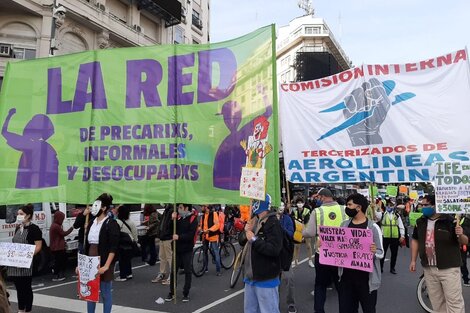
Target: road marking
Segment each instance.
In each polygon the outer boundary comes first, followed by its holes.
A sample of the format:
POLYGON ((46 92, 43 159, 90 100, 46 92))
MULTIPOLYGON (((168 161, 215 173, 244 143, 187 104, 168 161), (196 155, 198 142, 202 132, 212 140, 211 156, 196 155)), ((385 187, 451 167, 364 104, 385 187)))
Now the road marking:
MULTIPOLYGON (((77 283, 78 280, 72 280, 74 281, 64 282, 66 283, 56 284, 54 285, 41 288, 33 289, 34 292, 51 289, 54 288, 63 286, 72 284, 77 283)), ((137 269, 149 266, 148 264, 145 264, 137 266, 131 268, 133 269, 137 269)), ((115 271, 114 274, 119 273, 119 271, 115 271)), ((159 263, 158 261, 157 263, 159 263)))
MULTIPOLYGON (((243 293, 244 293, 244 289, 242 289, 229 295, 216 301, 209 304, 203 307, 202 307, 195 311, 192 312, 195 313, 200 313, 205 311, 226 301, 243 293)), ((306 258, 297 263, 299 265, 308 261, 310 259, 306 258)), ((296 266, 295 265, 291 267, 293 268, 296 266)))
MULTIPOLYGON (((34 294, 34 305, 42 307, 80 313, 84 312, 86 309, 86 302, 82 300, 79 300, 59 297, 40 294, 34 294)), ((167 312, 160 311, 141 309, 135 308, 116 305, 112 305, 112 311, 115 313, 126 313, 130 312, 135 313, 169 313, 167 312)), ((16 290, 9 289, 10 297, 10 301, 17 303, 17 297, 16 290)), ((96 309, 98 313, 103 310, 103 306, 101 303, 97 303, 96 309)))

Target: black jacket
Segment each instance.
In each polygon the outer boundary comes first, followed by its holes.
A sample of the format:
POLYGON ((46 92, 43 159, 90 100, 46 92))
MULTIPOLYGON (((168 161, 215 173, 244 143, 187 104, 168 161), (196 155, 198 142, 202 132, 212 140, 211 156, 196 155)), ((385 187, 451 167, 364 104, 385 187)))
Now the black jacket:
MULTIPOLYGON (((78 242, 83 244, 84 242, 84 235, 86 218, 83 213, 83 211, 78 215, 77 215, 73 225, 74 230, 75 229, 79 228, 78 237, 78 242)), ((93 222, 94 218, 95 217, 90 214, 89 215, 89 224, 93 222)))
POLYGON ((195 242, 194 242, 198 224, 197 215, 191 214, 183 218, 178 216, 176 223, 176 233, 179 237, 176 243, 176 254, 192 251, 194 246, 195 242))
MULTIPOLYGON (((262 222, 262 226, 256 235, 257 239, 251 244, 251 261, 253 277, 253 281, 265 281, 279 277, 281 271, 280 254, 282 247, 283 236, 281 224, 274 213, 273 215, 269 216, 265 222, 262 222)), ((246 236, 240 236, 240 244, 245 245, 247 241, 246 236)))
POLYGON ((161 218, 159 235, 159 239, 162 240, 170 240, 172 239, 173 231, 173 222, 171 218, 172 212, 173 214, 173 210, 171 207, 167 207, 164 211, 164 212, 161 218))
MULTIPOLYGON (((436 259, 438 269, 444 269, 456 267, 460 267, 461 263, 460 246, 455 231, 456 223, 452 215, 441 214, 435 223, 434 235, 436 259)), ((428 267, 428 262, 425 249, 425 244, 427 228, 427 223, 428 219, 423 216, 416 221, 416 225, 413 232, 412 238, 418 241, 418 250, 421 261, 421 265, 424 267, 428 267)))
MULTIPOLYGON (((120 229, 118 224, 113 218, 108 218, 103 224, 100 230, 99 238, 98 251, 100 258, 100 266, 106 265, 105 264, 109 253, 117 253, 119 243, 120 229)), ((89 248, 88 235, 85 242, 85 254, 89 256, 89 248)), ((89 222, 87 230, 87 235, 93 223, 93 222, 89 222)), ((116 256, 113 261, 113 263, 116 259, 116 256)))

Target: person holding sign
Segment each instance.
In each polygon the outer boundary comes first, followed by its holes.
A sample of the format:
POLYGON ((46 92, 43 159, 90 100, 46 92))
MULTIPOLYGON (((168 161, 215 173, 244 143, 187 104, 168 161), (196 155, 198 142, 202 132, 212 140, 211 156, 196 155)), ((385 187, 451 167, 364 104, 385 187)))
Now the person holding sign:
POLYGON ((388 249, 390 246, 391 254, 390 273, 397 274, 395 268, 397 257, 398 252, 398 248, 400 244, 404 244, 405 240, 405 228, 402 220, 399 214, 395 210, 393 203, 389 199, 386 204, 386 209, 384 213, 378 212, 377 215, 380 221, 381 229, 383 234, 384 256, 380 261, 381 267, 381 272, 383 272, 384 263, 384 259, 386 255, 388 249))
MULTIPOLYGON (((115 256, 118 248, 120 232, 119 226, 115 220, 109 217, 108 212, 112 205, 113 197, 107 193, 102 193, 93 204, 91 209, 91 213, 95 218, 93 222, 88 225, 87 233, 84 250, 86 255, 91 256, 100 256, 100 267, 98 271, 100 275, 100 294, 103 300, 103 313, 110 313, 112 308, 112 284, 115 256)), ((87 301, 87 313, 94 313, 96 306, 95 302, 87 301)))
POLYGON ((348 197, 345 212, 351 218, 342 222, 341 227, 346 227, 360 229, 370 229, 372 232, 373 242, 368 248, 364 247, 364 252, 370 251, 371 254, 364 253, 362 257, 373 257, 373 272, 368 272, 354 269, 338 267, 339 285, 338 289, 339 299, 339 313, 353 313, 358 312, 359 302, 364 313, 376 313, 377 291, 381 283, 380 259, 384 258, 384 253, 382 241, 382 234, 378 225, 365 216, 369 204, 366 198, 360 194, 353 194, 348 197))
POLYGON ((423 209, 422 210, 423 216, 418 219, 412 235, 410 272, 416 272, 416 261, 419 254, 429 297, 433 308, 433 312, 440 312, 464 313, 465 309, 464 300, 462 295, 461 274, 460 267, 461 263, 460 246, 468 244, 468 238, 463 232, 463 228, 456 221, 452 215, 436 213, 435 204, 435 196, 431 195, 425 195, 422 200, 423 209))
MULTIPOLYGON (((39 227, 31 222, 34 212, 34 208, 32 204, 27 204, 19 209, 17 213, 17 223, 19 223, 15 230, 15 233, 12 240, 13 243, 35 245, 34 255, 40 252, 42 245, 42 233, 39 227)), ((30 268, 8 267, 7 274, 13 281, 17 290, 18 312, 32 312, 33 294, 31 283, 32 283, 32 262, 30 268)))

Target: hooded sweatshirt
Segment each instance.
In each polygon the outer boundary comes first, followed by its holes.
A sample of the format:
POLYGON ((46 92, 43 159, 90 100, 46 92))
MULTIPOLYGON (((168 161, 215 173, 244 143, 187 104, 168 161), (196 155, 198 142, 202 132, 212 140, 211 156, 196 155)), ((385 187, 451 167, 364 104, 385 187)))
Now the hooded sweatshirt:
POLYGON ((62 225, 65 218, 65 214, 59 210, 54 213, 54 219, 49 231, 50 241, 50 251, 58 251, 65 250, 65 242, 64 237, 68 235, 73 231, 72 227, 68 230, 64 232, 62 225))

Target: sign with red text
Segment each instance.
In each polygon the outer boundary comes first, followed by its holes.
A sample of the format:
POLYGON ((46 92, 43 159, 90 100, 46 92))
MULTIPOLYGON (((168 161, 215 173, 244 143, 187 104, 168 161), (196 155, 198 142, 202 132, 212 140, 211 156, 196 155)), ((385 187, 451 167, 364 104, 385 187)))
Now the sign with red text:
POLYGON ((462 50, 422 61, 403 64, 380 64, 359 66, 331 76, 311 81, 280 84, 280 111, 284 159, 287 179, 294 183, 343 183, 364 182, 389 183, 431 181, 433 176, 433 166, 435 162, 452 162, 470 160, 470 137, 463 135, 470 133, 470 124, 467 120, 470 115, 470 69, 467 50, 462 50))
POLYGON ((78 253, 78 278, 78 294, 80 299, 93 302, 99 302, 100 278, 100 274, 99 276, 98 271, 100 264, 100 257, 98 256, 92 257, 78 253))
POLYGON ((373 272, 373 260, 374 254, 370 251, 370 247, 373 242, 373 238, 372 231, 368 229, 364 229, 341 227, 332 227, 320 226, 318 234, 321 242, 320 250, 319 252, 320 258, 319 260, 320 264, 349 268, 369 272, 373 272))
POLYGON ((240 185, 240 196, 252 199, 263 200, 265 199, 266 185, 266 169, 260 168, 256 168, 242 167, 242 173, 240 185))

